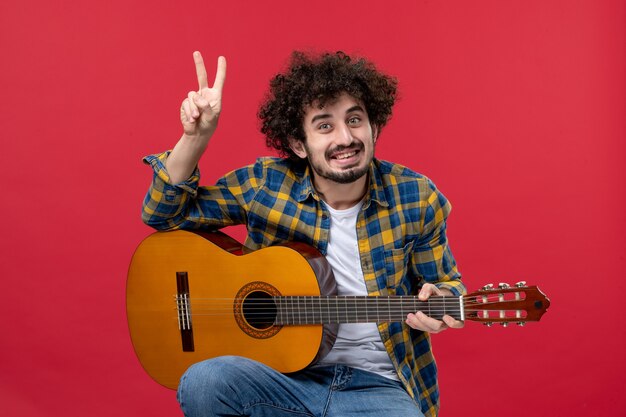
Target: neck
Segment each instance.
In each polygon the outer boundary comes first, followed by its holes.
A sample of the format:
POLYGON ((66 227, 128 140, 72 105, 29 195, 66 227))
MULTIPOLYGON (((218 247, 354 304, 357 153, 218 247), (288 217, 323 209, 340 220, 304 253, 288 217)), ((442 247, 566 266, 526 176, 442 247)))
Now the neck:
POLYGON ((313 175, 314 188, 324 201, 334 209, 341 210, 347 209, 353 207, 361 201, 367 192, 368 180, 368 175, 364 175, 360 178, 352 183, 344 184, 339 183, 313 175))

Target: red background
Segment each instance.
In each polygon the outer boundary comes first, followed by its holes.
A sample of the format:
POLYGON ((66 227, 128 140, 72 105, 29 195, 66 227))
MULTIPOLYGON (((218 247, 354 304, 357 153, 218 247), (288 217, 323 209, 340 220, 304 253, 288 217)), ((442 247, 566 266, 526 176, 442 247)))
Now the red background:
POLYGON ((1 273, 2 279, 0 381, 0 404, 6 416, 180 416, 174 392, 161 387, 145 375, 134 355, 125 323, 125 275, 134 247, 151 231, 140 222, 140 205, 151 175, 140 157, 171 147, 181 134, 177 111, 188 90, 197 88, 191 51, 202 50, 212 74, 216 55, 227 55, 229 65, 220 127, 201 166, 205 184, 267 152, 254 117, 269 78, 281 68, 292 49, 341 50, 366 55, 400 80, 401 99, 379 142, 377 156, 406 164, 432 178, 454 204, 448 233, 469 289, 491 282, 526 280, 541 287, 553 301, 542 321, 522 328, 488 328, 469 322, 465 329, 434 336, 435 351, 441 368, 442 416, 621 416, 626 414, 624 330, 620 314, 624 292, 625 196, 626 9, 623 1, 594 0, 468 1, 463 0, 267 2, 235 0, 220 3, 194 0, 184 2, 115 0, 96 2, 25 0, 0 4, 0 100, 2 191, 1 273))

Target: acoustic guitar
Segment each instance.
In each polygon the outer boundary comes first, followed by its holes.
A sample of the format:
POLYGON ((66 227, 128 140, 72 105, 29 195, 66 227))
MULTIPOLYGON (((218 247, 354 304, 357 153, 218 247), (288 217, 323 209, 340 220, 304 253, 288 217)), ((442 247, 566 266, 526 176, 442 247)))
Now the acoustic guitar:
POLYGON ((316 249, 301 243, 270 247, 247 253, 240 243, 220 232, 208 233, 184 231, 151 233, 137 248, 130 265, 127 283, 127 316, 133 346, 142 366, 153 379, 169 388, 176 389, 182 374, 191 364, 210 358, 225 355, 244 356, 261 362, 283 373, 295 372, 311 365, 328 353, 334 342, 339 323, 386 322, 403 322, 408 313, 419 311, 438 319, 447 314, 457 319, 504 325, 539 320, 550 305, 549 299, 536 287, 520 283, 511 287, 503 283, 497 288, 490 286, 464 296, 433 296, 427 301, 421 301, 415 296, 338 296, 331 268, 325 259, 316 249))

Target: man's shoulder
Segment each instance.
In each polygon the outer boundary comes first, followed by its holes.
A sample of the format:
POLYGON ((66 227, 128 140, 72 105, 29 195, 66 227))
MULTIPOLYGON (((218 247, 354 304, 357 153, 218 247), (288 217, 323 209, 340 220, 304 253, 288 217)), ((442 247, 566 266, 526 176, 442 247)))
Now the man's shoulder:
POLYGON ((284 158, 269 156, 263 156, 257 158, 254 165, 259 165, 267 169, 290 170, 293 164, 290 160, 284 158))
POLYGON ((389 183, 390 179, 393 179, 393 183, 414 183, 418 185, 422 184, 425 185, 433 183, 428 177, 416 171, 401 164, 383 160, 375 159, 375 165, 379 173, 383 179, 385 183, 389 183))
POLYGON ((304 174, 304 169, 299 167, 298 165, 287 159, 276 157, 265 156, 257 158, 255 162, 235 170, 225 175, 226 179, 235 177, 239 183, 255 179, 255 183, 259 185, 263 184, 266 186, 279 186, 285 183, 296 183, 300 182, 304 174))
POLYGON ((265 156, 263 157, 259 157, 252 166, 255 170, 259 170, 266 174, 281 174, 294 179, 303 175, 305 170, 304 167, 300 167, 292 161, 288 159, 277 157, 265 156))
POLYGON ((377 181, 375 186, 382 190, 387 200, 391 204, 396 204, 409 205, 418 204, 419 206, 436 204, 449 210, 449 204, 446 198, 438 189, 432 180, 426 176, 407 167, 401 164, 376 159, 375 164, 377 181))

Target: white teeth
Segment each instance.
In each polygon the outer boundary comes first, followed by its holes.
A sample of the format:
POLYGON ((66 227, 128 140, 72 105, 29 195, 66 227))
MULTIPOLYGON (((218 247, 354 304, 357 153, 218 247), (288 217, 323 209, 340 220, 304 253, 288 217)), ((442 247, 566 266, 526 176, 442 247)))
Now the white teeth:
POLYGON ((340 154, 335 156, 335 159, 340 159, 338 160, 350 158, 356 154, 356 152, 349 152, 351 153, 340 154))

